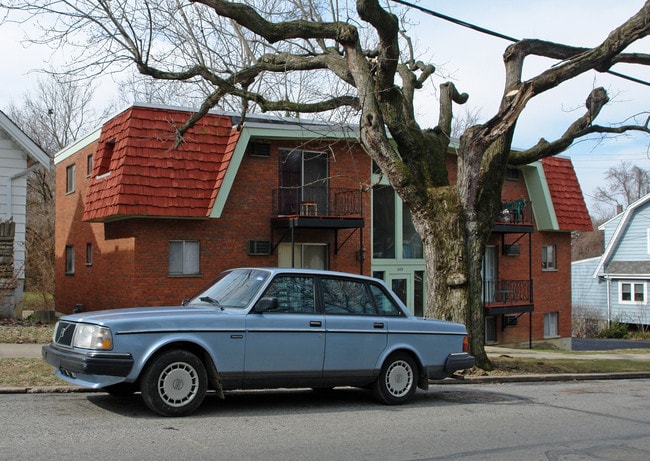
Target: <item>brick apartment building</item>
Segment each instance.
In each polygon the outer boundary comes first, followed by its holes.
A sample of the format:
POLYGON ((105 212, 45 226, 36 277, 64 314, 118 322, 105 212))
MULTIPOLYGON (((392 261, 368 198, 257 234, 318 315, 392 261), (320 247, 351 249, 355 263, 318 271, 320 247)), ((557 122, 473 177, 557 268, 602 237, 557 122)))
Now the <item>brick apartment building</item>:
MULTIPOLYGON (((55 246, 56 256, 56 305, 59 312, 151 305, 179 304, 224 269, 239 266, 289 266, 320 268, 367 274, 385 279, 416 315, 423 312, 424 296, 422 246, 407 209, 373 167, 369 155, 359 146, 354 128, 271 117, 249 117, 241 127, 237 117, 210 112, 184 136, 184 142, 175 149, 175 127, 189 118, 189 111, 137 104, 116 116, 95 132, 58 153, 55 159, 57 179, 55 246)), ((571 329, 570 258, 570 231, 592 228, 570 159, 552 158, 510 172, 503 191, 504 212, 495 226, 486 257, 484 301, 488 342, 508 343, 569 337, 571 329)), ((448 160, 452 166, 456 158, 450 153, 448 160)))

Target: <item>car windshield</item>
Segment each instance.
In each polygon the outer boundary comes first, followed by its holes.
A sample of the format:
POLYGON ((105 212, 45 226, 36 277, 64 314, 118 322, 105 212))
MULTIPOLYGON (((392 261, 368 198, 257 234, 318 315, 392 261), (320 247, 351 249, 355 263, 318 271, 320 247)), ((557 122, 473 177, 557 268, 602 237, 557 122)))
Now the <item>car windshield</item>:
POLYGON ((252 269, 238 269, 221 273, 212 283, 208 288, 203 290, 191 299, 187 304, 194 304, 213 305, 224 308, 243 308, 247 306, 269 276, 267 271, 252 269))

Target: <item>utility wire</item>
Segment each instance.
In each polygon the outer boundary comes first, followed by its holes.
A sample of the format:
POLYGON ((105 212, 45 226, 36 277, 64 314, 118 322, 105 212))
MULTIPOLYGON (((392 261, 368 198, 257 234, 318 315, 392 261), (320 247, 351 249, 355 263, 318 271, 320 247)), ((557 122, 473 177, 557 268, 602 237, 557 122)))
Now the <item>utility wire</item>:
MULTIPOLYGON (((520 40, 498 32, 448 16, 409 2, 402 0, 391 0, 394 2, 408 7, 413 8, 430 15, 467 28, 489 35, 515 43, 520 41, 520 40)), ((646 81, 611 70, 607 70, 606 72, 617 77, 648 86, 650 86, 650 82, 646 81)))

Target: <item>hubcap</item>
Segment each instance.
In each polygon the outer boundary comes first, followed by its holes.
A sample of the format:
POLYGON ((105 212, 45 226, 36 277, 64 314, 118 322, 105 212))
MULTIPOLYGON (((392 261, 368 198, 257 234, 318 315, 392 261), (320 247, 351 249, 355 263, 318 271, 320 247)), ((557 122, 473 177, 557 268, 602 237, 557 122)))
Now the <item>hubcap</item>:
POLYGON ((198 388, 198 376, 196 370, 186 363, 180 362, 176 362, 167 366, 160 375, 158 383, 158 390, 160 396, 166 404, 175 407, 179 407, 187 404, 196 396, 198 388))
POLYGON ((392 363, 388 369, 386 375, 386 387, 392 396, 396 397, 400 397, 408 393, 413 384, 413 377, 412 370, 408 363, 402 360, 400 360, 392 363))

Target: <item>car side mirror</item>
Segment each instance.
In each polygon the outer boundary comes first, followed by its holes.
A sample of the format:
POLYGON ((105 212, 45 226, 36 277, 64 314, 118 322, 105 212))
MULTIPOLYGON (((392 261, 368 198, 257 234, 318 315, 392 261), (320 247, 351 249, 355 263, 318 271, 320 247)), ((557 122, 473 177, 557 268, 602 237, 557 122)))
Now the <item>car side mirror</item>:
POLYGON ((252 312, 259 313, 276 310, 278 309, 278 301, 277 297, 263 297, 256 303, 252 312))

